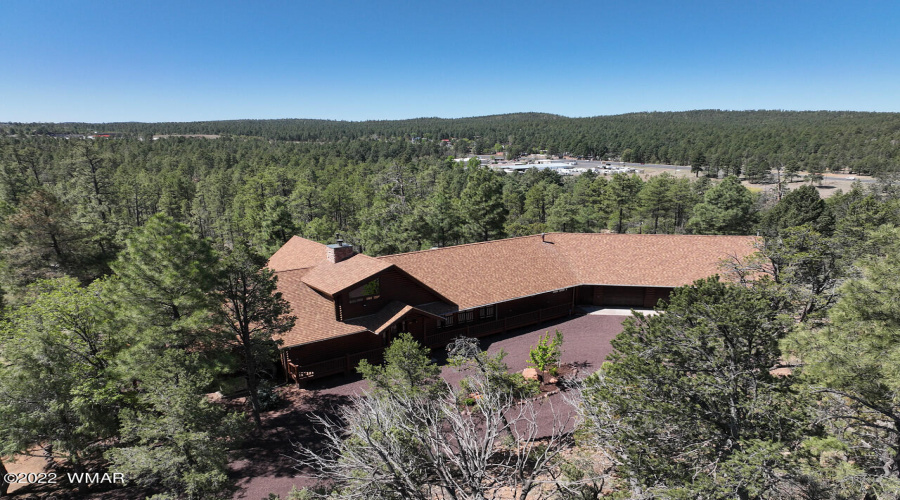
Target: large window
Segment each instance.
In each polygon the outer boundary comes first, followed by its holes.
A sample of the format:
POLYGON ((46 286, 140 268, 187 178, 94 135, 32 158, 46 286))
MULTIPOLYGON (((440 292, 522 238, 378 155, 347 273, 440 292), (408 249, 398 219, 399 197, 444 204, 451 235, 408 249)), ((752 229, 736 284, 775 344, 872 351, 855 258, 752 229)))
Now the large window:
POLYGON ((380 298, 380 283, 378 278, 376 278, 355 289, 351 290, 349 294, 349 303, 356 303, 368 300, 374 300, 380 298))
POLYGON ((481 307, 479 310, 479 317, 482 319, 492 318, 496 315, 496 310, 494 304, 489 306, 481 307))
POLYGON ((474 310, 467 310, 469 311, 464 311, 457 313, 457 319, 460 324, 474 321, 474 310))

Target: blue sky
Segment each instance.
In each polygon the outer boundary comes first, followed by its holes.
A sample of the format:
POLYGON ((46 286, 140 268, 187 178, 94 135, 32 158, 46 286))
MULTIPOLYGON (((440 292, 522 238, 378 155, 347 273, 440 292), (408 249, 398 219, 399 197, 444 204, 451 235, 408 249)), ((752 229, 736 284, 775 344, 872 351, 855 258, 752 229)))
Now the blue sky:
POLYGON ((184 121, 250 118, 400 119, 427 116, 456 117, 527 111, 577 116, 715 108, 724 109, 855 110, 900 112, 900 1, 643 1, 639 0, 450 2, 373 0, 216 2, 192 1, 99 2, 3 0, 0 6, 0 121, 184 121))

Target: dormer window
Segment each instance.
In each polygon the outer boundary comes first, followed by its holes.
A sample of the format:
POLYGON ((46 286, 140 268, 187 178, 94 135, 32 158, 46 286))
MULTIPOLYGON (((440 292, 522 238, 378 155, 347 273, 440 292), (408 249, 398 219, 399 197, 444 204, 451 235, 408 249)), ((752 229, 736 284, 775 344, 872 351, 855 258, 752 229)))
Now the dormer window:
POLYGON ((356 303, 369 300, 374 300, 380 298, 380 283, 378 277, 349 292, 349 303, 356 303))

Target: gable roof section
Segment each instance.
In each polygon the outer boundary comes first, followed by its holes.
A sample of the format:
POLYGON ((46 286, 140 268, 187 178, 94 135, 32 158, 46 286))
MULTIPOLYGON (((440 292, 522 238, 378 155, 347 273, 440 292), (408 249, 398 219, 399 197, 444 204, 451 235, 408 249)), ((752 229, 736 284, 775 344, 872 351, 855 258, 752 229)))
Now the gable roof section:
POLYGON ((326 245, 297 236, 294 236, 271 256, 268 262, 267 266, 274 271, 277 272, 295 269, 312 268, 322 263, 326 262, 326 245))
POLYGON ((410 253, 380 257, 380 259, 393 263, 455 304, 462 310, 571 286, 577 279, 569 264, 552 244, 542 242, 538 235, 456 246, 410 253))
POLYGON ((304 275, 302 281, 307 285, 331 297, 340 292, 392 266, 390 262, 377 259, 362 254, 358 254, 339 263, 323 262, 304 275))
POLYGON ((302 278, 309 270, 303 269, 277 272, 277 288, 284 298, 292 306, 292 314, 297 318, 295 327, 279 337, 284 341, 283 348, 366 331, 365 327, 336 321, 334 303, 316 292, 303 283, 302 278))
POLYGON ((395 300, 390 302, 383 307, 377 313, 369 315, 345 320, 348 322, 365 328, 369 331, 379 334, 409 313, 413 311, 440 319, 440 316, 410 305, 395 300))

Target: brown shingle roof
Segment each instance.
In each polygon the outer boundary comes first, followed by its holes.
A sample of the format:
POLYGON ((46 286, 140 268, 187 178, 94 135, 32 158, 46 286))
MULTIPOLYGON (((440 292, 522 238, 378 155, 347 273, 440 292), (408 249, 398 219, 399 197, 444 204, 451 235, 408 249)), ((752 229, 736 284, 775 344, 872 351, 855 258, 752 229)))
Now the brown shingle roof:
POLYGON ((753 252, 754 237, 742 236, 647 235, 588 233, 584 234, 551 233, 544 236, 538 235, 380 257, 393 263, 456 304, 461 310, 582 284, 678 287, 717 273, 721 259, 734 255, 745 256, 753 252))
POLYGON ((463 309, 475 307, 571 286, 576 280, 571 268, 553 245, 541 243, 540 236, 506 239, 382 257, 380 259, 393 263, 463 309))
POLYGON ((422 308, 409 305, 399 301, 393 300, 384 306, 376 313, 369 315, 346 320, 346 322, 365 328, 369 331, 379 334, 410 312, 414 311, 434 317, 436 319, 440 319, 440 315, 428 311, 422 308))
POLYGON ((389 302, 376 313, 364 316, 348 319, 347 322, 368 330, 375 333, 379 333, 386 328, 392 323, 415 308, 407 304, 395 300, 389 302))
POLYGON ((294 236, 271 256, 267 264, 269 268, 276 272, 289 270, 315 267, 321 263, 325 262, 326 256, 326 246, 320 243, 302 238, 298 236, 294 236))
POLYGON ((280 337, 284 342, 283 347, 288 347, 365 331, 365 327, 340 322, 336 320, 334 303, 311 289, 302 282, 302 278, 309 270, 303 269, 277 272, 277 289, 290 304, 292 308, 292 313, 297 319, 294 328, 280 337))
POLYGON ((437 316, 445 315, 449 313, 456 312, 460 309, 456 306, 443 302, 431 302, 424 304, 418 304, 416 308, 430 314, 437 316))
POLYGON ((757 238, 749 236, 660 235, 618 234, 587 234, 553 233, 546 236, 547 241, 552 241, 575 271, 579 284, 616 285, 633 285, 671 287, 683 286, 721 272, 721 260, 734 256, 744 257, 755 251, 753 244, 757 238))
POLYGON ((270 265, 279 275, 278 289, 290 303, 297 320, 295 328, 283 336, 286 347, 384 327, 412 309, 406 304, 391 302, 375 314, 354 320, 356 325, 335 320, 334 303, 314 290, 333 295, 383 270, 395 265, 456 305, 432 304, 417 308, 436 315, 456 308, 467 309, 582 284, 677 287, 720 272, 719 261, 732 256, 744 257, 752 253, 755 237, 741 236, 643 235, 550 233, 543 238, 537 235, 373 258, 360 254, 334 265, 324 260, 325 246, 295 236, 270 259, 270 265))
POLYGON ((313 288, 331 296, 364 280, 379 272, 391 267, 392 263, 359 254, 338 263, 324 262, 312 269, 303 276, 303 282, 313 288))

